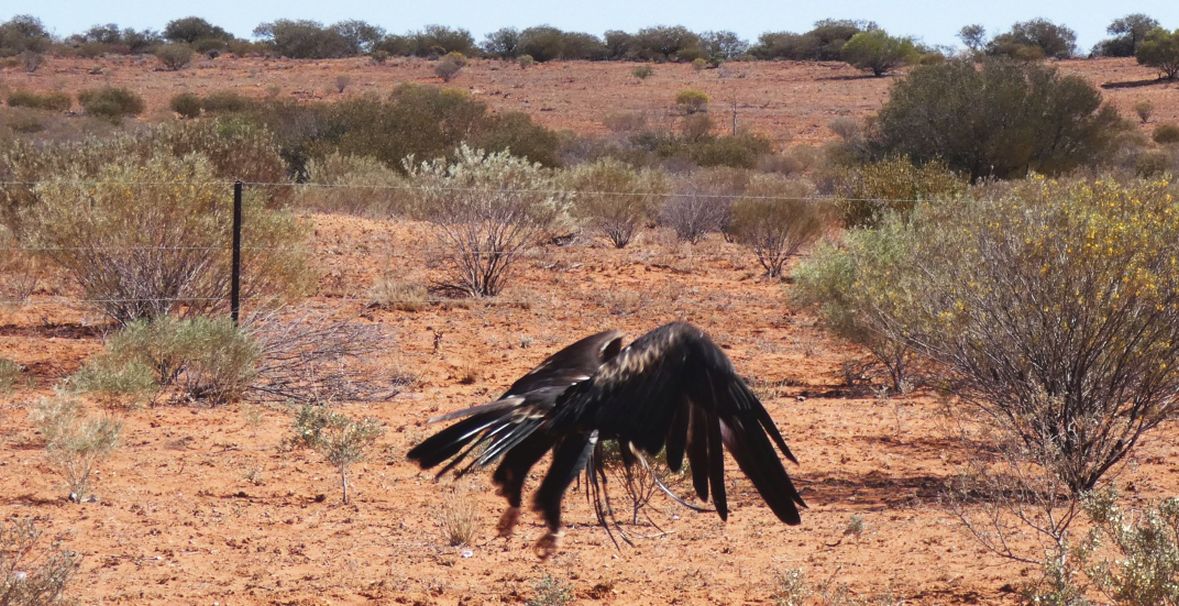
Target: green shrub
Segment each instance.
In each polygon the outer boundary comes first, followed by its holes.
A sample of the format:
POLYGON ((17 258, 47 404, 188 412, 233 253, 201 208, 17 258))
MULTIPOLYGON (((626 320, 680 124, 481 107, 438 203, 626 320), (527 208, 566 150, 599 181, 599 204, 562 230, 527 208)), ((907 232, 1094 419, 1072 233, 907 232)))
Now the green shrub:
POLYGON ((1135 175, 1142 178, 1149 178, 1162 175, 1172 170, 1176 163, 1172 153, 1165 149, 1155 149, 1145 151, 1138 155, 1134 163, 1134 167, 1135 175))
POLYGON ((8 93, 7 104, 11 107, 26 107, 30 108, 57 111, 66 111, 70 109, 72 103, 69 95, 59 92, 52 92, 40 93, 19 90, 8 93))
POLYGON ((14 516, 12 520, 0 520, 0 596, 5 606, 51 606, 74 603, 64 598, 65 589, 79 565, 79 554, 63 550, 56 544, 48 547, 40 545, 43 532, 36 527, 31 519, 21 519, 14 516))
POLYGON ((577 217, 608 238, 616 248, 623 248, 631 241, 637 230, 655 218, 667 189, 666 180, 660 172, 649 170, 637 170, 618 160, 607 158, 592 163, 580 165, 565 172, 561 177, 562 186, 574 191, 573 212, 577 217))
POLYGON ((186 44, 168 44, 157 47, 154 53, 164 67, 169 70, 174 71, 179 70, 188 65, 191 61, 194 49, 186 44))
POLYGON ((29 134, 41 132, 45 130, 46 124, 40 111, 34 110, 27 110, 23 108, 13 108, 0 114, 4 121, 4 126, 11 130, 12 132, 22 134, 29 134))
POLYGON ((228 320, 199 317, 179 319, 167 315, 151 320, 141 320, 130 323, 108 340, 105 351, 85 366, 72 381, 79 390, 138 395, 166 386, 176 387, 190 401, 221 404, 240 398, 254 379, 260 353, 256 344, 228 320))
POLYGON ((63 394, 56 395, 39 399, 29 416, 45 438, 47 454, 50 462, 64 478, 70 491, 70 500, 80 502, 88 496, 91 475, 97 463, 108 456, 117 446, 123 423, 108 417, 92 417, 83 415, 80 402, 76 398, 63 394))
POLYGON ((840 50, 844 60, 857 68, 870 70, 874 76, 880 77, 899 66, 916 61, 919 56, 916 46, 910 38, 889 36, 884 30, 872 30, 857 33, 848 40, 840 50))
POLYGON ((104 118, 116 123, 125 117, 138 115, 144 111, 145 104, 142 98, 126 88, 107 86, 102 88, 82 91, 78 95, 79 102, 88 114, 104 118))
POLYGON ((631 72, 633 76, 641 81, 645 80, 655 74, 652 66, 644 64, 635 67, 631 72))
POLYGON ((1149 120, 1153 113, 1154 107, 1153 103, 1148 99, 1141 99, 1135 103, 1134 108, 1135 113, 1138 115, 1142 124, 1146 124, 1149 120))
POLYGON ((553 190, 550 175, 539 165, 503 152, 489 153, 464 146, 457 149, 454 163, 441 158, 415 166, 406 161, 406 168, 421 191, 421 209, 423 217, 434 224, 437 237, 445 251, 450 273, 443 287, 477 297, 494 296, 502 290, 520 256, 531 250, 565 214, 568 200, 565 194, 553 190))
POLYGON ((557 133, 537 123, 525 112, 506 111, 487 116, 479 130, 470 137, 468 143, 480 149, 502 151, 509 151, 514 155, 523 157, 546 166, 557 166, 560 162, 559 156, 560 140, 557 133))
POLYGON ((1169 32, 1161 27, 1155 29, 1148 33, 1135 54, 1138 64, 1154 67, 1160 70, 1166 79, 1173 80, 1179 77, 1179 29, 1169 32))
MULTIPOLYGON (((224 308, 227 303, 230 253, 227 244, 231 214, 227 185, 217 180, 211 164, 199 155, 174 156, 159 152, 143 161, 136 158, 114 159, 93 173, 85 173, 78 167, 50 177, 36 188, 37 201, 25 215, 31 243, 47 249, 46 257, 63 270, 102 311, 121 324, 174 312, 198 314, 224 308), (85 175, 93 175, 93 181, 79 181, 85 175)), ((291 215, 266 209, 262 197, 251 192, 245 198, 243 242, 243 297, 280 295, 298 292, 308 284, 305 254, 296 247, 302 240, 302 229, 291 215)))
POLYGON ((838 187, 841 198, 838 204, 843 223, 848 227, 872 227, 879 223, 886 212, 893 211, 907 214, 920 200, 954 199, 966 191, 966 180, 953 172, 943 163, 937 160, 931 161, 921 166, 916 166, 905 157, 894 157, 877 162, 855 167, 848 170, 838 187))
POLYGON ((956 393, 988 419, 993 429, 1026 452, 1028 457, 1076 495, 1090 489, 1133 450, 1144 435, 1179 412, 1179 368, 1172 363, 1179 350, 1179 290, 1174 259, 1179 258, 1179 219, 1168 180, 1120 184, 1112 180, 1060 182, 1037 179, 1014 186, 996 198, 953 204, 927 204, 915 210, 905 230, 913 242, 905 258, 889 270, 894 275, 876 297, 909 301, 903 342, 918 344, 922 352, 951 372, 956 393))
POLYGON ((321 159, 312 160, 308 165, 307 183, 297 189, 296 204, 301 208, 309 208, 324 212, 337 212, 379 217, 412 215, 414 197, 409 184, 402 174, 373 158, 347 155, 334 152, 321 159))
POLYGON ((0 358, 0 395, 5 395, 11 392, 21 381, 22 371, 22 367, 11 360, 4 358, 0 358))
POLYGON ((572 591, 568 584, 550 575, 544 575, 534 586, 535 595, 527 601, 526 606, 566 606, 572 602, 573 598, 572 591))
POLYGON ((1117 494, 1112 491, 1101 491, 1090 495, 1084 500, 1084 510, 1094 525, 1077 554, 1088 576, 1103 593, 1118 604, 1132 606, 1179 605, 1179 499, 1169 498, 1137 514, 1125 512, 1118 504, 1117 494), (1104 557, 1111 551, 1114 558, 1104 557))
POLYGON ((683 90, 676 94, 675 102, 677 107, 683 114, 688 115, 700 112, 707 111, 709 98, 705 93, 695 90, 683 90))
POLYGON ((525 54, 517 57, 516 61, 518 65, 521 69, 526 69, 533 66, 536 62, 534 58, 530 55, 525 54))
MULTIPOLYGON (((420 159, 431 159, 452 154, 461 143, 476 144, 489 151, 503 151, 510 148, 512 153, 549 166, 556 164, 559 142, 555 133, 535 123, 525 114, 514 111, 492 116, 485 104, 458 90, 430 86, 404 85, 399 87, 386 99, 359 97, 345 100, 323 108, 323 115, 312 118, 294 116, 292 126, 302 130, 299 136, 313 138, 306 146, 311 148, 311 155, 325 155, 333 151, 348 155, 373 157, 397 169, 402 168, 402 160, 411 155, 420 159), (305 128, 305 121, 322 121, 317 128, 305 128)), ((301 110, 309 113, 317 110, 301 110)))
POLYGON ((913 356, 913 348, 907 340, 909 296, 916 296, 897 277, 900 271, 911 264, 912 235, 898 216, 886 213, 876 228, 849 228, 840 241, 822 243, 795 270, 796 287, 793 292, 797 305, 817 308, 828 328, 838 335, 862 346, 886 369, 892 389, 898 393, 905 392, 910 381, 909 370, 913 356))
POLYGON ((172 111, 178 114, 183 118, 195 118, 200 116, 201 112, 201 99, 195 94, 186 92, 178 94, 172 97, 169 106, 172 111))
POLYGON ((450 82, 461 70, 466 64, 466 58, 460 53, 456 52, 452 52, 439 59, 434 68, 434 73, 445 82, 450 82))
POLYGON ((660 212, 659 223, 674 230, 678 239, 693 244, 702 240, 708 233, 722 231, 727 227, 731 216, 730 210, 734 199, 743 192, 748 182, 748 174, 742 170, 722 168, 700 169, 676 185, 671 196, 666 198, 660 212))
POLYGON ((915 67, 906 78, 896 84, 875 122, 874 148, 884 155, 907 155, 918 165, 940 158, 950 169, 968 174, 972 181, 985 177, 1018 178, 1031 172, 1058 174, 1080 166, 1097 164, 1110 154, 1116 135, 1127 127, 1112 107, 1103 103, 1100 93, 1084 78, 1074 75, 1062 76, 1054 69, 1040 65, 988 59, 979 69, 971 61, 951 61, 938 65, 915 67))
POLYGON ((325 406, 308 405, 301 408, 295 419, 293 445, 312 449, 322 454, 329 463, 336 467, 340 477, 343 502, 350 503, 348 469, 351 465, 364 459, 366 452, 385 432, 378 419, 366 417, 358 421, 331 411, 325 406))
POLYGON ((259 109, 258 102, 233 90, 223 90, 210 93, 201 100, 201 108, 208 113, 229 113, 250 111, 259 109))
POLYGON ((1179 124, 1173 123, 1163 123, 1156 126, 1152 135, 1152 139, 1157 143, 1162 144, 1166 144, 1179 143, 1179 124))
POLYGON ((773 175, 759 175, 751 179, 742 196, 734 201, 731 208, 731 219, 725 230, 737 242, 752 248, 759 263, 769 277, 780 277, 786 261, 800 249, 818 239, 826 228, 823 209, 818 201, 808 198, 814 195, 814 188, 808 183, 787 179, 773 175))
POLYGON ((699 166, 706 167, 754 168, 763 157, 772 152, 772 144, 768 139, 752 133, 741 133, 737 135, 729 135, 712 138, 706 137, 686 147, 686 157, 699 166))

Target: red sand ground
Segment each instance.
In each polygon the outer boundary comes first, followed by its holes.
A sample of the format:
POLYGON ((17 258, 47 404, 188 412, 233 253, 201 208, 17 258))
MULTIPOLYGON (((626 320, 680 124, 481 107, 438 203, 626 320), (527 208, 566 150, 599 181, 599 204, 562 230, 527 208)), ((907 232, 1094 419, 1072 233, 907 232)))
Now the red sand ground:
MULTIPOLYGON (((544 573, 570 582, 578 603, 639 604, 768 604, 780 572, 801 567, 815 583, 834 578, 862 597, 886 592, 911 604, 1012 603, 1004 586, 1026 580, 1021 568, 987 553, 968 537, 938 497, 964 461, 981 454, 954 438, 934 396, 924 393, 884 401, 845 389, 840 367, 861 353, 824 335, 813 317, 796 312, 788 301, 789 286, 760 279, 747 252, 717 239, 689 248, 653 231, 621 252, 601 244, 553 249, 525 262, 512 290, 494 302, 410 312, 365 310, 364 292, 382 274, 426 280, 422 227, 351 218, 311 215, 322 278, 314 304, 383 328, 389 339, 374 376, 414 375, 417 383, 389 401, 341 406, 349 415, 376 415, 389 430, 370 460, 355 467, 355 502, 342 505, 332 470, 314 455, 280 449, 292 421, 288 408, 244 403, 215 408, 170 405, 110 411, 126 422, 122 445, 96 475, 98 503, 77 505, 64 500, 62 483, 44 462, 41 439, 26 418, 30 402, 100 347, 101 322, 92 312, 41 303, 0 311, 0 353, 30 368, 34 385, 6 398, 0 417, 0 518, 32 517, 84 558, 72 592, 84 603, 155 604, 522 603, 544 573), (405 450, 432 430, 423 423, 432 415, 487 399, 560 345, 605 327, 620 327, 632 336, 676 317, 708 329, 755 385, 803 464, 791 468, 811 506, 798 529, 778 524, 730 460, 727 471, 733 511, 728 524, 657 498, 650 513, 666 535, 647 525, 632 529, 637 545, 615 550, 579 492, 566 499, 568 530, 560 554, 539 563, 529 546, 543 531, 535 516, 526 516, 512 540, 493 538, 501 506, 483 473, 461 481, 436 483, 404 460, 405 450), (440 506, 457 498, 474 500, 477 530, 470 558, 446 543, 439 521, 440 506), (864 518, 863 537, 840 539, 853 514, 864 518), (440 351, 433 354, 434 331, 443 332, 440 351)), ((1145 442, 1119 484, 1133 484, 1135 498, 1154 499, 1176 493, 1179 476, 1169 464, 1179 453, 1172 427, 1163 427, 1145 442)))
MULTIPOLYGON (((833 137, 826 125, 838 117, 864 118, 878 111, 896 77, 871 78, 841 62, 751 62, 698 71, 689 65, 654 65, 654 75, 641 82, 631 74, 636 64, 607 62, 554 62, 523 69, 500 61, 474 60, 447 86, 466 90, 495 108, 526 111, 550 127, 582 133, 604 133, 603 119, 615 114, 643 112, 657 118, 673 106, 676 92, 688 88, 702 90, 711 97, 714 119, 723 127, 729 127, 735 101, 739 127, 753 129, 781 143, 817 143, 833 137)), ((167 103, 173 95, 186 91, 200 94, 229 89, 260 98, 270 95, 303 99, 338 99, 337 77, 349 80, 342 96, 386 92, 402 82, 441 84, 428 60, 399 58, 378 66, 365 58, 316 61, 226 57, 198 62, 178 72, 159 71, 154 57, 117 58, 91 60, 51 58, 33 75, 12 67, 1 71, 0 88, 75 91, 107 84, 125 86, 144 96, 148 104, 145 120, 172 119, 167 103)), ((1163 121, 1179 121, 1179 84, 1158 83, 1105 89, 1102 93, 1128 117, 1133 117, 1133 106, 1139 99, 1148 98, 1155 104, 1154 118, 1144 131, 1163 121)), ((1068 60, 1056 63, 1064 72, 1081 74, 1098 85, 1148 82, 1156 78, 1155 70, 1137 65, 1133 59, 1068 60)))
MULTIPOLYGON (((355 502, 341 505, 333 471, 313 454, 281 450, 292 418, 284 406, 241 403, 213 409, 175 405, 110 410, 126 422, 121 448, 98 468, 96 504, 72 505, 43 456, 43 442, 26 417, 31 403, 100 349, 104 320, 84 307, 51 303, 52 285, 24 307, 0 309, 0 354, 28 367, 33 384, 0 399, 0 518, 31 517, 84 559, 70 593, 86 604, 522 604, 545 573, 570 583, 577 603, 638 604, 769 604, 780 572, 802 568, 813 582, 844 582, 859 597, 888 593, 911 604, 1014 604, 1009 588, 1036 574, 990 554, 968 537, 938 495, 977 449, 956 439, 936 397, 922 392, 885 401, 845 388, 841 365, 864 353, 824 334, 815 319, 789 303, 789 285, 761 280, 749 253, 717 239, 690 248, 652 231, 622 252, 601 245, 554 248, 524 262, 512 289, 494 302, 412 312, 367 310, 365 293, 382 274, 423 282, 430 276, 422 226, 312 214, 320 286, 311 303, 384 328, 389 347, 374 363, 378 379, 409 373, 417 382, 389 401, 340 406, 348 414, 377 416, 389 430, 369 460, 355 467, 355 502), (672 319, 688 319, 709 331, 756 386, 802 463, 791 468, 810 506, 799 529, 778 524, 730 460, 727 477, 733 511, 728 524, 657 498, 650 513, 666 534, 641 525, 635 547, 614 549, 579 492, 566 499, 568 530, 559 556, 539 563, 529 548, 543 527, 529 514, 510 541, 493 538, 501 506, 484 475, 438 483, 403 460, 407 448, 430 432, 429 416, 485 400, 559 346, 605 327, 623 328, 631 337, 672 319), (439 520, 440 506, 457 498, 474 500, 477 530, 470 558, 446 543, 439 520), (853 514, 864 518, 864 536, 840 540, 853 514), (443 334, 439 353, 432 351, 436 331, 443 334)), ((524 70, 479 60, 454 82, 500 108, 526 109, 550 126, 597 133, 602 116, 621 110, 661 110, 681 87, 702 88, 720 100, 737 95, 740 119, 781 140, 820 141, 830 136, 824 126, 837 115, 864 116, 878 108, 892 79, 866 79, 840 64, 753 64, 737 68, 746 76, 719 80, 717 71, 694 72, 689 66, 655 66, 655 76, 639 84, 625 64, 551 64, 524 70)), ((403 60, 379 68, 360 60, 306 62, 221 59, 172 74, 132 60, 50 61, 35 75, 4 71, 3 86, 70 90, 107 83, 127 85, 147 95, 155 118, 174 92, 237 88, 255 93, 323 97, 339 72, 352 76, 347 94, 385 90, 400 81, 432 82, 427 62, 403 60)), ((1179 476, 1169 463, 1179 456, 1174 425, 1156 430, 1118 481, 1136 503, 1176 494, 1179 476)), ((1106 95, 1126 111, 1142 95, 1155 99, 1157 121, 1179 119, 1174 85, 1107 90, 1106 95)), ((1063 62, 1062 67, 1101 82, 1141 80, 1154 75, 1128 61, 1063 62)))

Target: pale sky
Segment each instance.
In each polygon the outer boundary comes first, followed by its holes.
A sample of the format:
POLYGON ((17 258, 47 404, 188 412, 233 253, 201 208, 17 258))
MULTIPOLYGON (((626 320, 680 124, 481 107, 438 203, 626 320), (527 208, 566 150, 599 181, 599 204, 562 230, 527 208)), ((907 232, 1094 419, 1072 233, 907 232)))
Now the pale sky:
POLYGON ((966 2, 947 0, 913 0, 901 2, 874 2, 862 0, 787 1, 779 0, 683 0, 656 2, 629 0, 584 0, 569 2, 554 0, 430 0, 373 2, 356 0, 204 0, 197 2, 168 2, 160 0, 122 0, 98 2, 93 0, 3 0, 0 4, 0 21, 19 13, 38 16, 55 35, 81 32, 95 24, 114 22, 123 27, 162 29, 168 20, 189 15, 201 16, 241 37, 248 37, 257 24, 279 18, 318 20, 326 24, 352 18, 366 20, 397 34, 433 23, 466 28, 481 42, 484 34, 506 26, 524 27, 543 24, 601 35, 607 29, 635 30, 649 25, 683 25, 695 31, 732 30, 753 42, 762 31, 807 31, 814 21, 825 18, 848 18, 873 20, 894 35, 910 35, 928 44, 958 45, 955 35, 964 24, 982 23, 991 35, 1008 29, 1013 22, 1042 17, 1069 26, 1077 32, 1079 51, 1083 54, 1106 35, 1105 29, 1114 18, 1137 12, 1148 14, 1169 28, 1179 28, 1179 0, 1149 0, 1133 2, 1080 0, 990 0, 966 2))

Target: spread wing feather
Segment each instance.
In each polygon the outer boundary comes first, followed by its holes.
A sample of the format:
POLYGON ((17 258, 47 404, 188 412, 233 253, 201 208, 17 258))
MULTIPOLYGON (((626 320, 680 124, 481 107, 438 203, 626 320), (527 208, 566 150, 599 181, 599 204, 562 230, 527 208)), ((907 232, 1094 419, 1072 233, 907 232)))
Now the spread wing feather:
POLYGON ((704 501, 710 496, 720 517, 728 517, 723 451, 727 449, 777 516, 789 525, 800 523, 798 507, 806 507, 775 451, 774 444, 788 460, 795 460, 764 407, 735 371, 727 357, 703 332, 685 323, 672 323, 645 334, 604 364, 590 380, 576 386, 558 406, 562 409, 593 411, 595 418, 582 421, 582 426, 601 430, 601 437, 631 443, 652 456, 667 447, 667 463, 672 470, 680 467, 685 453, 690 463, 696 494, 704 501))
MULTIPOLYGON (((407 456, 424 468, 431 468, 449 460, 438 476, 457 468, 459 476, 473 469, 490 464, 515 447, 523 443, 539 428, 561 394, 571 386, 592 376, 606 358, 617 353, 621 344, 620 332, 606 331, 585 338, 555 353, 513 384, 498 400, 440 416, 433 421, 462 419, 425 440, 410 451, 407 456), (478 453, 466 466, 457 467, 474 453, 478 453)), ((540 456, 513 459, 530 467, 540 456)))

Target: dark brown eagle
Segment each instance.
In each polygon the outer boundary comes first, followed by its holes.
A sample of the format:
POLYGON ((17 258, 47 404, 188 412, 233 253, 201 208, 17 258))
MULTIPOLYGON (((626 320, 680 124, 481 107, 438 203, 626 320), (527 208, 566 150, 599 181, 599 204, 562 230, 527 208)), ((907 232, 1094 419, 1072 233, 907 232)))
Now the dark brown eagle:
POLYGON ((600 523, 606 524, 598 498, 598 476, 604 478, 599 450, 603 441, 616 440, 627 465, 665 450, 669 469, 679 472, 686 454, 696 495, 706 502, 710 497, 722 521, 729 515, 724 482, 723 444, 780 521, 794 526, 800 523, 799 507, 806 507, 774 450, 774 443, 788 460, 798 463, 762 404, 737 374, 728 358, 700 329, 685 323, 671 323, 650 331, 623 349, 621 333, 613 330, 589 336, 557 352, 512 385, 498 400, 438 417, 432 421, 462 419, 419 444, 407 454, 424 469, 447 462, 437 476, 457 468, 457 475, 498 462, 492 478, 510 505, 498 524, 501 536, 509 536, 518 518, 524 481, 531 467, 551 449, 554 458, 533 498, 533 508, 542 514, 549 531, 536 545, 543 558, 555 552, 560 528, 561 499, 573 480, 585 469, 600 523))

